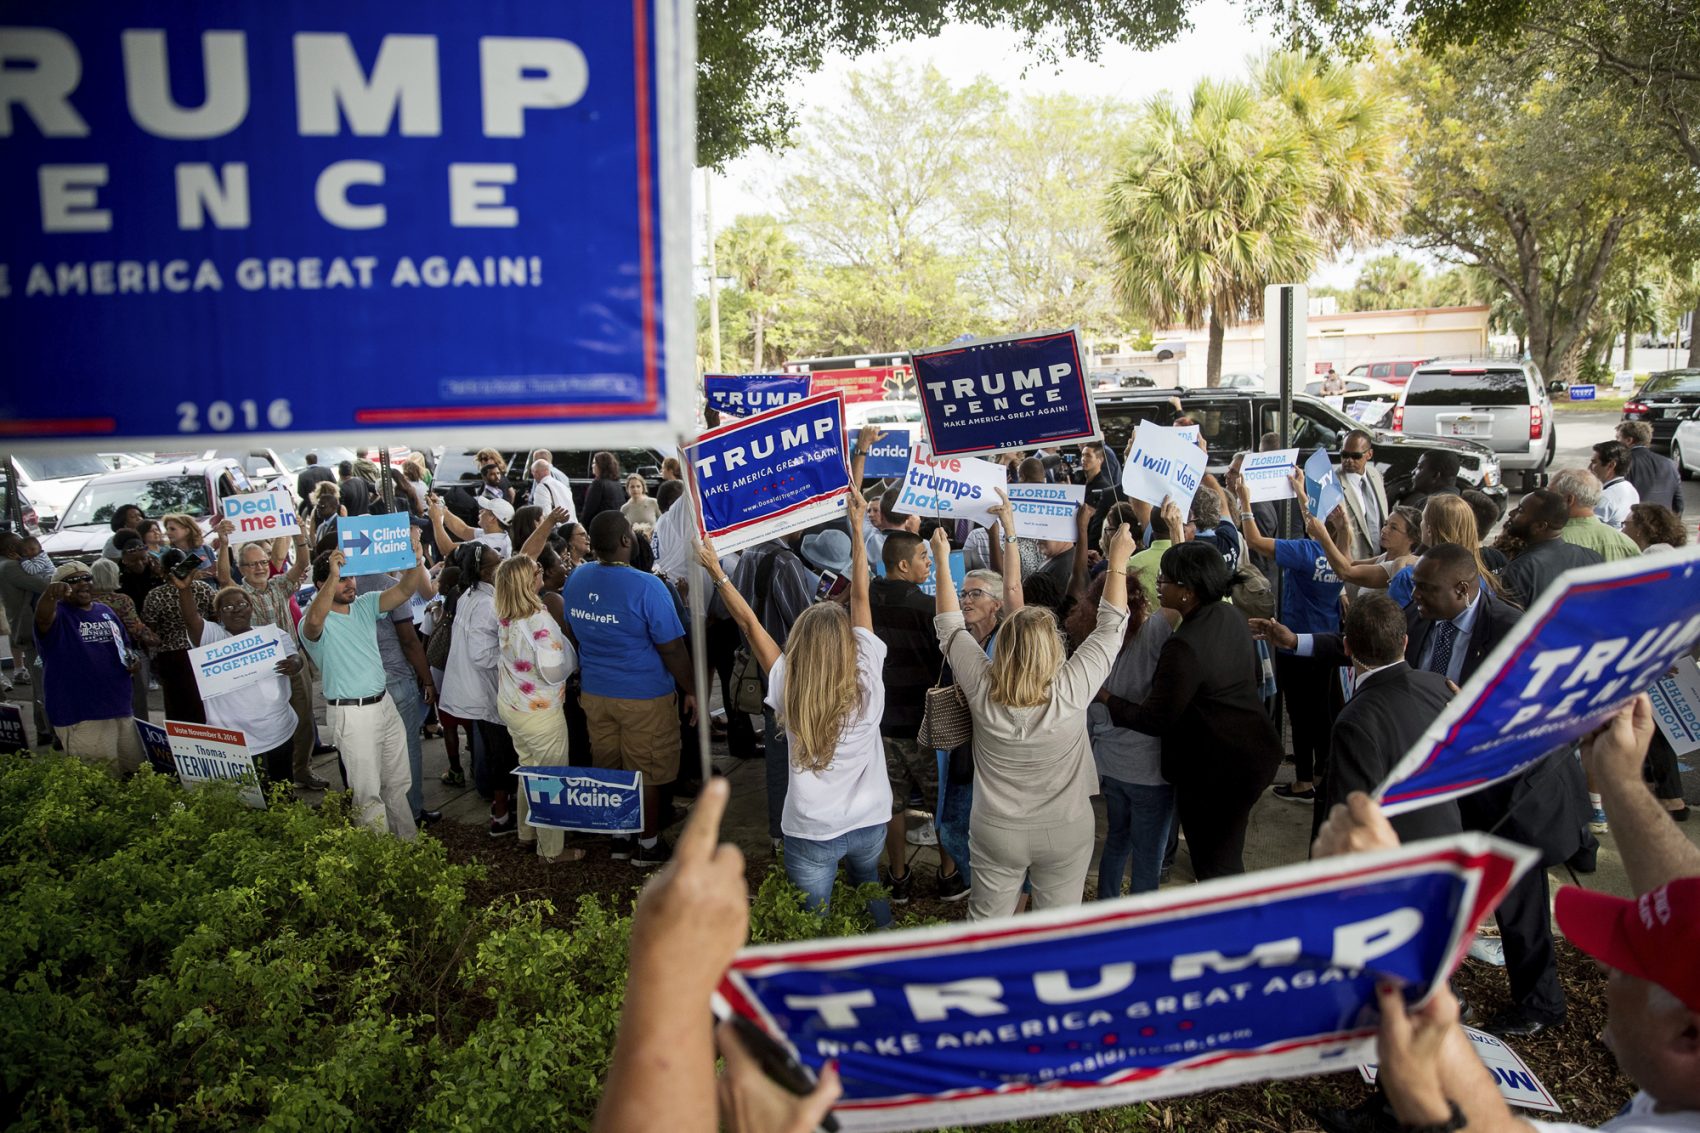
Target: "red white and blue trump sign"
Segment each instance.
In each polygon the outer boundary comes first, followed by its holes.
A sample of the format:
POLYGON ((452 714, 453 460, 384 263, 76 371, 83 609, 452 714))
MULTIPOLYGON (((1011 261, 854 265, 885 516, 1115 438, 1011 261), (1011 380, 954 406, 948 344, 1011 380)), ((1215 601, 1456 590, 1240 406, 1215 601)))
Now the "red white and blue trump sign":
POLYGON ((1192 887, 998 920, 743 949, 716 993, 716 1011, 745 1015, 783 1043, 813 1072, 837 1059, 845 1093, 833 1112, 846 1130, 895 1131, 1002 1120, 1122 1104, 1264 1079, 1352 1069, 1371 1054, 1377 981, 1396 980, 1417 1004, 1461 962, 1477 923, 1536 859, 1535 851, 1483 835, 1467 834, 1378 853, 1324 859, 1192 887))
POLYGON ((699 535, 715 540, 716 549, 723 554, 746 548, 844 514, 844 498, 850 490, 841 395, 832 391, 706 433, 683 451, 698 504, 699 535))
POLYGON ((1101 436, 1076 330, 1068 330, 972 341, 915 352, 913 362, 929 447, 936 456, 965 456, 1097 440, 1101 436))
POLYGON ((1700 640, 1700 549, 1688 549, 1566 571, 1528 610, 1376 792, 1385 811, 1394 814, 1465 795, 1521 772, 1547 755, 1582 738, 1659 679, 1700 640))
POLYGON ((706 404, 723 415, 745 418, 802 400, 810 395, 812 380, 808 375, 778 374, 705 374, 703 379, 706 404))

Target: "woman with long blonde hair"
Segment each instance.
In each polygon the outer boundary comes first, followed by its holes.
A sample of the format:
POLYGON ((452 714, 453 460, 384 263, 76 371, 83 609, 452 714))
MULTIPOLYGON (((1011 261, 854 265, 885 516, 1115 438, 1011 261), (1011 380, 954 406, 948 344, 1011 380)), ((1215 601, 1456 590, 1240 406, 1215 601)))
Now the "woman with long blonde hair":
MULTIPOLYGON (((495 573, 494 604, 498 629, 499 668, 496 701, 497 712, 510 737, 519 763, 524 766, 563 765, 568 762, 568 732, 563 708, 565 684, 579 666, 576 652, 540 598, 544 575, 541 565, 523 553, 503 561, 495 573)), ((582 848, 563 848, 564 833, 558 829, 529 826, 526 790, 515 791, 518 840, 523 844, 536 840, 538 856, 550 863, 579 860, 585 855, 582 848)))
MULTIPOLYGON (((1486 566, 1481 551, 1481 537, 1474 511, 1466 500, 1456 495, 1433 495, 1427 499, 1422 512, 1420 542, 1426 549, 1449 543, 1464 547, 1471 552, 1481 587, 1487 592, 1503 597, 1504 590, 1496 575, 1486 566)), ((1414 563, 1403 568, 1389 580, 1388 595, 1401 606, 1409 604, 1413 596, 1414 568, 1414 563)))
MULTIPOLYGON (((851 592, 848 612, 835 602, 821 602, 806 609, 792 625, 782 652, 720 567, 712 542, 700 543, 698 556, 769 679, 767 702, 788 735, 790 766, 781 824, 787 877, 807 895, 808 907, 825 911, 841 861, 853 886, 876 881, 890 815, 892 795, 880 730, 885 691, 880 677, 887 647, 873 634, 866 550, 861 539, 852 538, 851 592)), ((865 503, 854 491, 848 497, 849 530, 859 530, 865 503)), ((887 900, 868 902, 876 924, 884 928, 892 920, 887 900)))
MULTIPOLYGON (((999 626, 991 659, 969 633, 950 572, 948 538, 941 528, 932 536, 938 608, 934 629, 973 717, 974 798, 969 837, 972 876, 968 915, 975 920, 1012 914, 1025 877, 1031 879, 1034 909, 1080 904, 1095 840, 1091 797, 1100 786, 1087 731, 1087 709, 1104 684, 1121 646, 1128 610, 1126 573, 1107 571, 1096 625, 1072 655, 1067 657, 1057 620, 1049 608, 1027 605, 1008 614, 999 626)), ((1131 524, 1119 526, 1107 556, 1111 563, 1125 563, 1134 551, 1131 524)))

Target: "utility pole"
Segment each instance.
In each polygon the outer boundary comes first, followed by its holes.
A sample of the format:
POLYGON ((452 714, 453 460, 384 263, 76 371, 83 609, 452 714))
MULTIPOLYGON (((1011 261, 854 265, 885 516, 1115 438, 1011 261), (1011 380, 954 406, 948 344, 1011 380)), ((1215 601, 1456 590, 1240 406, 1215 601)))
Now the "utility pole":
POLYGON ((718 279, 712 206, 712 170, 704 169, 704 197, 709 299, 709 315, 711 326, 711 367, 716 373, 722 369, 721 341, 718 296, 718 279))

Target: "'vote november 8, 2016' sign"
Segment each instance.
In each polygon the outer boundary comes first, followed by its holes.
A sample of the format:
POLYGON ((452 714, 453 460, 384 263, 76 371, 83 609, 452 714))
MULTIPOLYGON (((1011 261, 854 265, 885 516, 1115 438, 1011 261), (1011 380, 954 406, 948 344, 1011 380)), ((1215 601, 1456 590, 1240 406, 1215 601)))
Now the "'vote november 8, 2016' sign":
POLYGON ((1510 776, 1587 734, 1658 679, 1700 639, 1700 547, 1567 571, 1532 605, 1376 792, 1386 810, 1394 814, 1469 793, 1510 776))
POLYGON ((0 434, 15 446, 68 437, 182 446, 184 438, 335 434, 351 444, 395 427, 518 447, 547 433, 553 443, 671 443, 690 428, 695 400, 688 240, 694 38, 690 7, 677 0, 520 0, 480 5, 451 0, 270 0, 239 5, 133 0, 118 5, 9 0, 4 13, 5 96, 0 96, 0 209, 7 221, 0 267, 0 335, 12 380, 0 384, 0 434))
POLYGON ((1101 437, 1076 330, 1067 330, 962 343, 915 352, 913 362, 929 447, 936 456, 984 454, 1056 444, 1076 444, 1101 437))
POLYGON ((714 539, 717 551, 728 553, 810 526, 844 512, 844 496, 851 490, 846 455, 842 397, 833 391, 702 434, 684 453, 698 502, 699 535, 714 539))
POLYGON ((756 1020, 814 1070, 836 1058, 846 1092, 834 1110, 846 1130, 910 1130, 1107 1106, 1267 1078, 1351 1069, 1370 1051, 1376 982, 1395 980, 1418 1002, 1459 963, 1478 922, 1537 856, 1535 850, 1471 833, 1373 854, 1325 859, 1176 890, 999 920, 744 949, 733 962, 719 989, 716 1007, 756 1020))

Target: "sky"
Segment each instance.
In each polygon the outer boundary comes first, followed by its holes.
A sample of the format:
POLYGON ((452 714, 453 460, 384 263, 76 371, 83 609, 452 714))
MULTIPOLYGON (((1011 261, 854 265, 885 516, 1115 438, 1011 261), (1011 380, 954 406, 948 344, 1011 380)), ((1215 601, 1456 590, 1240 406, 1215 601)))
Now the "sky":
MULTIPOLYGON (((1206 0, 1192 11, 1193 30, 1162 49, 1144 52, 1116 45, 1106 48, 1097 62, 1065 58, 1053 66, 1022 50, 1019 32, 952 24, 938 37, 899 44, 856 58, 832 56, 818 73, 799 76, 793 88, 793 102, 805 119, 810 111, 831 107, 853 71, 894 62, 916 67, 930 63, 956 86, 963 86, 984 74, 1015 94, 1071 93, 1087 97, 1111 97, 1135 104, 1163 91, 1182 96, 1202 78, 1243 78, 1248 60, 1270 46, 1268 27, 1249 23, 1243 10, 1224 0, 1206 0)), ((723 174, 711 174, 715 229, 719 232, 741 213, 779 213, 778 188, 784 176, 784 156, 757 151, 730 163, 723 174)), ((1362 256, 1323 266, 1309 281, 1314 285, 1350 286, 1362 256)), ((702 194, 704 171, 697 171, 694 188, 693 255, 699 262, 704 254, 706 233, 702 194)))

